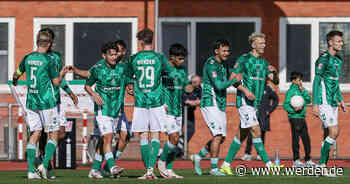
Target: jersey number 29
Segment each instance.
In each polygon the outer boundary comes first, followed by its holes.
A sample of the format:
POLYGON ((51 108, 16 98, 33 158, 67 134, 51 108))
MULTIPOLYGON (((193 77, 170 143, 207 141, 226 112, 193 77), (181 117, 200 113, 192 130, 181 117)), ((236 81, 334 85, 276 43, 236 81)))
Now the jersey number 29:
POLYGON ((138 70, 141 71, 141 75, 138 82, 139 82, 139 87, 142 88, 149 88, 153 87, 154 83, 154 75, 155 71, 153 66, 148 66, 144 67, 140 66, 139 65, 138 70), (146 82, 146 84, 143 83, 144 77, 148 81, 151 81, 149 82, 150 83, 146 82))

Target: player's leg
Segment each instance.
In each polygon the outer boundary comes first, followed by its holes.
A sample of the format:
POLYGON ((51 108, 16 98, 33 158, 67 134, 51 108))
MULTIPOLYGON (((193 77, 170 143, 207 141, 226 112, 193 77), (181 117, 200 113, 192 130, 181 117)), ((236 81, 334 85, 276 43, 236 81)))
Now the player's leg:
POLYGON ((335 144, 337 138, 339 134, 338 121, 338 109, 330 106, 328 105, 323 105, 323 104, 319 106, 321 115, 321 119, 325 128, 328 128, 329 134, 323 142, 322 144, 321 151, 321 156, 319 161, 319 165, 323 166, 322 167, 326 166, 329 155, 330 149, 333 144, 335 144))
POLYGON ((269 167, 273 166, 272 162, 271 162, 269 157, 268 156, 261 138, 261 132, 259 124, 258 124, 256 125, 255 125, 250 128, 250 132, 252 135, 252 140, 255 148, 258 154, 266 165, 268 167, 269 167))
POLYGON ((29 110, 27 110, 27 123, 29 127, 29 131, 31 132, 31 135, 27 143, 26 150, 27 155, 28 171, 28 179, 39 179, 40 177, 35 173, 35 169, 34 165, 36 150, 37 152, 37 147, 36 145, 38 142, 40 138, 41 134, 42 126, 39 114, 36 112, 29 110))
POLYGON ((190 156, 191 161, 192 160, 196 174, 201 175, 202 175, 202 170, 201 172, 200 163, 201 159, 205 158, 209 153, 210 149, 211 150, 210 146, 211 148, 212 139, 210 139, 201 149, 198 153, 199 154, 194 154, 190 156))
POLYGON ((121 117, 118 119, 118 123, 116 131, 118 133, 116 137, 117 146, 116 147, 115 153, 114 154, 116 162, 121 156, 129 141, 131 135, 129 134, 132 134, 128 132, 132 131, 129 129, 131 128, 128 121, 127 121, 125 113, 122 113, 121 117))
POLYGON ((249 133, 247 138, 247 142, 245 150, 245 154, 244 155, 241 159, 243 160, 250 161, 252 156, 251 157, 252 145, 252 137, 250 133, 249 133))
POLYGON ((102 164, 103 158, 103 137, 99 137, 98 142, 96 146, 95 158, 94 158, 93 162, 92 167, 88 175, 89 178, 97 178, 95 179, 103 178, 103 176, 100 170, 102 164))

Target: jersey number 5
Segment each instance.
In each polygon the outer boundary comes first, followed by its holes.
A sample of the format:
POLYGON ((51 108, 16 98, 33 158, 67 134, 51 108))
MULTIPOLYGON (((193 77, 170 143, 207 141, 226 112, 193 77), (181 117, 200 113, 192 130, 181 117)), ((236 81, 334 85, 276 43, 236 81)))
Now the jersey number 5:
POLYGON ((31 71, 30 76, 30 80, 34 82, 30 85, 30 88, 36 88, 37 81, 36 77, 34 73, 35 70, 36 72, 37 68, 35 67, 31 67, 30 70, 31 71))
POLYGON ((142 88, 149 88, 153 87, 154 83, 154 75, 155 71, 153 66, 149 66, 145 67, 140 66, 139 65, 138 70, 141 71, 141 75, 138 82, 139 82, 139 87, 142 88), (144 78, 146 78, 146 81, 151 81, 148 83, 149 82, 143 83, 144 78))

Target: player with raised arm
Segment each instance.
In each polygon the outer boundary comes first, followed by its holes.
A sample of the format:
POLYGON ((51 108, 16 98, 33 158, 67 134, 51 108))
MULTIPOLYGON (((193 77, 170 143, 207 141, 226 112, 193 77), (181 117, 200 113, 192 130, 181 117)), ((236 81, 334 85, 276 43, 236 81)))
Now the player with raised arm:
POLYGON ((137 38, 141 44, 142 50, 136 54, 130 57, 129 65, 130 69, 129 78, 135 75, 134 84, 134 93, 135 105, 133 115, 132 130, 135 136, 140 137, 140 149, 145 168, 148 171, 138 179, 154 179, 158 178, 154 174, 154 166, 156 162, 160 146, 159 136, 162 129, 162 125, 166 120, 165 116, 166 114, 163 106, 164 102, 163 89, 161 81, 162 75, 168 75, 172 78, 178 78, 174 68, 170 66, 167 59, 164 55, 157 53, 153 50, 153 31, 146 28, 137 33, 137 38), (150 146, 148 142, 149 133, 152 139, 150 146))
POLYGON ((26 150, 27 154, 29 172, 28 173, 28 179, 47 178, 47 169, 50 161, 56 149, 58 139, 59 123, 57 122, 58 116, 57 107, 56 109, 57 102, 54 92, 53 85, 60 86, 62 80, 67 70, 58 71, 55 62, 49 58, 46 54, 52 43, 52 38, 50 34, 46 32, 39 32, 37 36, 37 41, 36 43, 38 47, 37 51, 35 51, 25 56, 22 60, 17 70, 13 75, 13 84, 16 85, 18 80, 23 73, 26 72, 27 90, 27 98, 26 102, 27 114, 27 122, 31 135, 27 144, 26 150), (44 158, 42 163, 37 170, 34 167, 34 163, 36 151, 36 144, 38 143, 43 127, 45 132, 49 134, 49 139, 46 145, 44 158))
POLYGON ((226 136, 226 111, 225 113, 226 105, 226 92, 227 88, 233 85, 237 86, 242 77, 233 73, 227 74, 227 69, 224 64, 227 60, 230 53, 230 43, 226 40, 218 40, 214 42, 213 51, 214 56, 208 58, 204 65, 203 74, 203 86, 202 95, 200 103, 200 109, 206 123, 211 132, 212 137, 200 151, 199 154, 191 155, 191 159, 194 164, 195 172, 199 175, 203 175, 200 166, 200 160, 205 157, 210 151, 211 157, 211 167, 210 174, 216 176, 222 176, 226 175, 218 170, 218 157, 221 143, 222 144, 226 136))
POLYGON ((179 74, 180 78, 172 78, 168 76, 163 76, 162 81, 164 88, 165 99, 166 117, 166 121, 164 124, 164 128, 168 136, 168 141, 164 146, 163 151, 160 156, 158 163, 158 168, 162 177, 167 178, 184 178, 176 174, 173 170, 173 166, 175 159, 176 155, 175 148, 179 141, 180 134, 182 130, 182 103, 183 93, 186 86, 189 82, 187 74, 182 65, 185 61, 185 57, 187 56, 187 49, 183 45, 179 44, 174 44, 170 46, 169 53, 169 64, 174 67, 176 72, 179 74))
POLYGON ((339 134, 338 117, 338 106, 340 106, 345 113, 347 108, 346 107, 342 95, 340 88, 339 81, 339 77, 341 76, 342 64, 342 59, 337 54, 337 52, 342 50, 344 45, 343 38, 343 33, 339 31, 334 30, 327 33, 327 38, 328 50, 321 54, 317 60, 315 64, 315 75, 313 83, 313 113, 322 120, 322 124, 324 129, 328 129, 328 134, 322 144, 321 151, 321 157, 318 164, 322 167, 326 167, 327 162, 329 157, 330 147, 335 143, 337 138, 339 134))
MULTIPOLYGON (((95 103, 94 106, 95 116, 99 130, 103 136, 103 150, 106 161, 110 170, 111 175, 118 175, 124 170, 116 165, 112 151, 112 144, 113 134, 115 131, 121 118, 121 110, 124 102, 124 98, 126 78, 126 68, 117 64, 118 53, 118 49, 113 42, 108 42, 101 47, 102 55, 103 59, 97 62, 89 71, 90 75, 88 79, 86 80, 85 89, 93 98, 95 103), (91 88, 96 83, 95 91, 91 88)), ((98 178, 100 165, 96 166, 96 161, 102 162, 102 156, 99 154, 100 158, 96 159, 97 154, 95 154, 95 160, 89 175, 89 177, 98 178)))
POLYGON ((251 44, 252 50, 248 53, 242 55, 237 60, 232 71, 236 74, 242 73, 242 83, 237 89, 236 104, 239 112, 240 120, 240 128, 233 140, 231 144, 227 155, 224 162, 221 167, 221 171, 226 174, 232 175, 230 164, 241 146, 241 142, 243 142, 247 136, 249 131, 250 131, 255 149, 268 168, 274 166, 267 154, 261 139, 261 132, 258 120, 256 116, 258 107, 260 104, 266 83, 266 78, 270 75, 271 80, 277 75, 273 76, 275 73, 275 68, 270 65, 262 56, 266 45, 265 35, 261 33, 252 33, 249 37, 249 43, 251 44))

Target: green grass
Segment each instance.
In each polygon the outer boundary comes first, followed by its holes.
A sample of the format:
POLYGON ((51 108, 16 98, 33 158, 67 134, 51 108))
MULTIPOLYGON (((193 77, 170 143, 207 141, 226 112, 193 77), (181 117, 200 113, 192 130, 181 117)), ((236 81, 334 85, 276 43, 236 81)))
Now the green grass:
MULTIPOLYGON (((27 171, 0 171, 0 184, 47 184, 90 184, 135 183, 137 184, 142 183, 174 184, 173 183, 179 184, 184 183, 213 184, 237 183, 242 184, 257 184, 255 183, 264 184, 271 184, 275 183, 282 184, 300 184, 305 183, 310 184, 314 183, 321 184, 325 184, 350 183, 350 168, 345 168, 343 176, 339 176, 335 178, 307 176, 254 176, 250 173, 246 176, 235 176, 216 177, 207 175, 199 176, 194 175, 192 170, 175 170, 179 174, 185 176, 185 179, 175 179, 167 180, 163 179, 153 180, 138 180, 137 177, 143 175, 145 171, 139 170, 126 170, 119 179, 113 179, 109 178, 101 179, 88 179, 88 170, 56 170, 55 173, 57 177, 55 180, 27 180, 26 177, 27 171)), ((208 170, 203 170, 204 174, 208 173, 208 170)))

